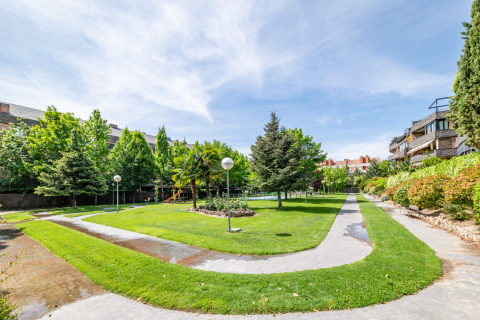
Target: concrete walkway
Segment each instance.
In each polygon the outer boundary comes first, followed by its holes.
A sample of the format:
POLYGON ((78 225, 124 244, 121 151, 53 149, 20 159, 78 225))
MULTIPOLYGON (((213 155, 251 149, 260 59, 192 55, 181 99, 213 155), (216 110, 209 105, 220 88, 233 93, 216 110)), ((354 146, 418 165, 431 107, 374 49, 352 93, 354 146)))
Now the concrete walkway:
POLYGON ((204 270, 229 273, 260 274, 290 272, 313 269, 327 268, 352 263, 364 259, 372 250, 366 230, 362 225, 364 222, 354 195, 350 195, 339 212, 329 232, 320 245, 315 248, 295 253, 264 256, 239 255, 227 253, 222 253, 137 233, 125 230, 84 221, 85 216, 70 218, 63 216, 51 216, 46 219, 91 235, 124 247, 188 267, 204 270))
POLYGON ((479 319, 480 301, 480 251, 466 244, 460 239, 442 230, 433 228, 430 224, 401 215, 400 211, 387 204, 373 201, 379 206, 385 209, 391 216, 402 224, 420 239, 436 251, 437 255, 444 260, 445 276, 433 285, 415 295, 406 296, 399 300, 377 306, 351 310, 308 313, 297 313, 276 315, 231 316, 198 314, 156 308, 110 293, 94 296, 63 307, 45 316, 40 319, 80 319, 84 320, 95 319, 111 320, 116 319, 209 319, 226 320, 255 319, 278 319, 282 320, 303 319, 449 319, 479 319))

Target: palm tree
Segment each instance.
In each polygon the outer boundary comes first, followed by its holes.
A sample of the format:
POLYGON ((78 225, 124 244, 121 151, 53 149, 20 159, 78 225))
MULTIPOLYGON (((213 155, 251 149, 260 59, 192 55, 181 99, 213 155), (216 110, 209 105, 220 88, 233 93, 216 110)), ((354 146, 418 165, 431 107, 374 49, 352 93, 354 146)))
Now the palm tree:
POLYGON ((220 149, 213 147, 210 143, 206 142, 199 147, 201 151, 200 156, 202 161, 198 164, 201 166, 200 171, 203 175, 203 179, 205 180, 206 190, 206 198, 208 199, 210 195, 210 183, 211 179, 217 175, 222 172, 220 165, 221 161, 221 153, 220 149))

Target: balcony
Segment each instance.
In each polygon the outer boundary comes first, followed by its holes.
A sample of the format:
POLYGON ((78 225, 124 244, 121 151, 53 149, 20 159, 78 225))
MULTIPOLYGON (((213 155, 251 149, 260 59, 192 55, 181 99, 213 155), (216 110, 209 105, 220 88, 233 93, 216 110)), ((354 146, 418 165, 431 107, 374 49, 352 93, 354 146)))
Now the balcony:
POLYGON ((457 136, 457 134, 454 130, 450 129, 446 130, 441 130, 432 132, 428 134, 412 140, 409 145, 410 149, 412 149, 418 146, 431 140, 437 139, 438 138, 453 137, 457 136))
POLYGON ((405 149, 401 151, 391 155, 388 158, 388 160, 395 160, 401 158, 402 158, 407 154, 407 150, 405 149))

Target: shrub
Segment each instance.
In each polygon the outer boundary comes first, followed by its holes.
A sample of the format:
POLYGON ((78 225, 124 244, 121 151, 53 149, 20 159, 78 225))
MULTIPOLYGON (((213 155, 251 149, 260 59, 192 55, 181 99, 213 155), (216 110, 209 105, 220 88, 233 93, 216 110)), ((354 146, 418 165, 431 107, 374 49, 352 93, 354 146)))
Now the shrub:
POLYGON ((437 165, 438 164, 440 164, 446 161, 449 161, 444 158, 440 158, 436 156, 428 156, 427 158, 423 160, 422 164, 424 168, 437 165))
POLYGON ((434 176, 428 177, 419 180, 413 184, 408 193, 408 199, 410 203, 417 206, 421 208, 435 209, 440 207, 443 203, 444 193, 444 187, 449 178, 447 175, 438 175, 434 176))
POLYGON ((475 187, 474 188, 474 193, 473 200, 474 206, 475 218, 477 222, 477 224, 480 224, 480 183, 477 183, 475 187))
POLYGON ((443 212, 448 215, 449 215, 450 219, 453 219, 462 221, 470 218, 470 214, 464 210, 462 206, 455 204, 448 204, 448 203, 444 205, 443 212))
POLYGON ((477 166, 467 168, 462 171, 458 176, 450 180, 445 186, 445 202, 451 204, 456 204, 462 206, 473 207, 473 200, 474 188, 477 183, 480 182, 480 165, 475 165, 477 166))
POLYGON ((369 190, 369 194, 375 194, 376 190, 376 187, 375 186, 373 187, 369 190))
POLYGON ((381 201, 383 202, 389 200, 389 198, 386 194, 382 194, 384 195, 381 195, 380 200, 381 201))
POLYGON ((397 189, 396 193, 395 191, 394 199, 397 203, 403 206, 408 208, 410 204, 408 197, 408 192, 412 184, 405 184, 397 189))

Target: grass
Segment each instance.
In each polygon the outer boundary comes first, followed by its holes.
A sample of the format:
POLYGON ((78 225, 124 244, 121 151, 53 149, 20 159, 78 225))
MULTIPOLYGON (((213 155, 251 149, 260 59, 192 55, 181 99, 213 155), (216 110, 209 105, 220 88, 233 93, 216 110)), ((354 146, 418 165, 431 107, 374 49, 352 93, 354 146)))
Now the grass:
MULTIPOLYGON (((102 213, 116 211, 116 209, 112 209, 108 210, 90 211, 78 213, 72 214, 67 214, 66 217, 71 218, 75 217, 88 215, 102 213)), ((119 211, 131 208, 131 206, 119 206, 119 211)))
POLYGON ((246 274, 227 274, 193 269, 169 263, 110 243, 44 220, 23 223, 16 226, 28 235, 36 239, 55 254, 74 266, 92 280, 112 292, 124 295, 160 307, 172 309, 228 314, 280 313, 357 308, 387 302, 419 291, 428 286, 442 274, 441 262, 431 249, 383 211, 361 196, 357 196, 367 229, 374 247, 373 252, 362 261, 333 268, 303 271, 291 273, 250 275, 246 274))
POLYGON ((25 221, 34 219, 36 218, 28 213, 32 213, 30 212, 13 212, 15 213, 2 214, 2 216, 6 221, 10 223, 13 222, 25 221))
POLYGON ((237 228, 243 228, 241 233, 231 234, 227 233, 228 224, 227 220, 186 211, 192 205, 152 205, 142 208, 134 209, 113 215, 99 215, 84 219, 87 221, 123 229, 213 250, 238 254, 266 255, 300 251, 315 247, 324 239, 346 199, 346 193, 324 198, 309 198, 309 202, 314 204, 306 204, 304 199, 294 199, 283 202, 284 210, 276 210, 277 200, 257 200, 248 202, 252 209, 258 212, 257 216, 231 219, 231 226, 237 228))

